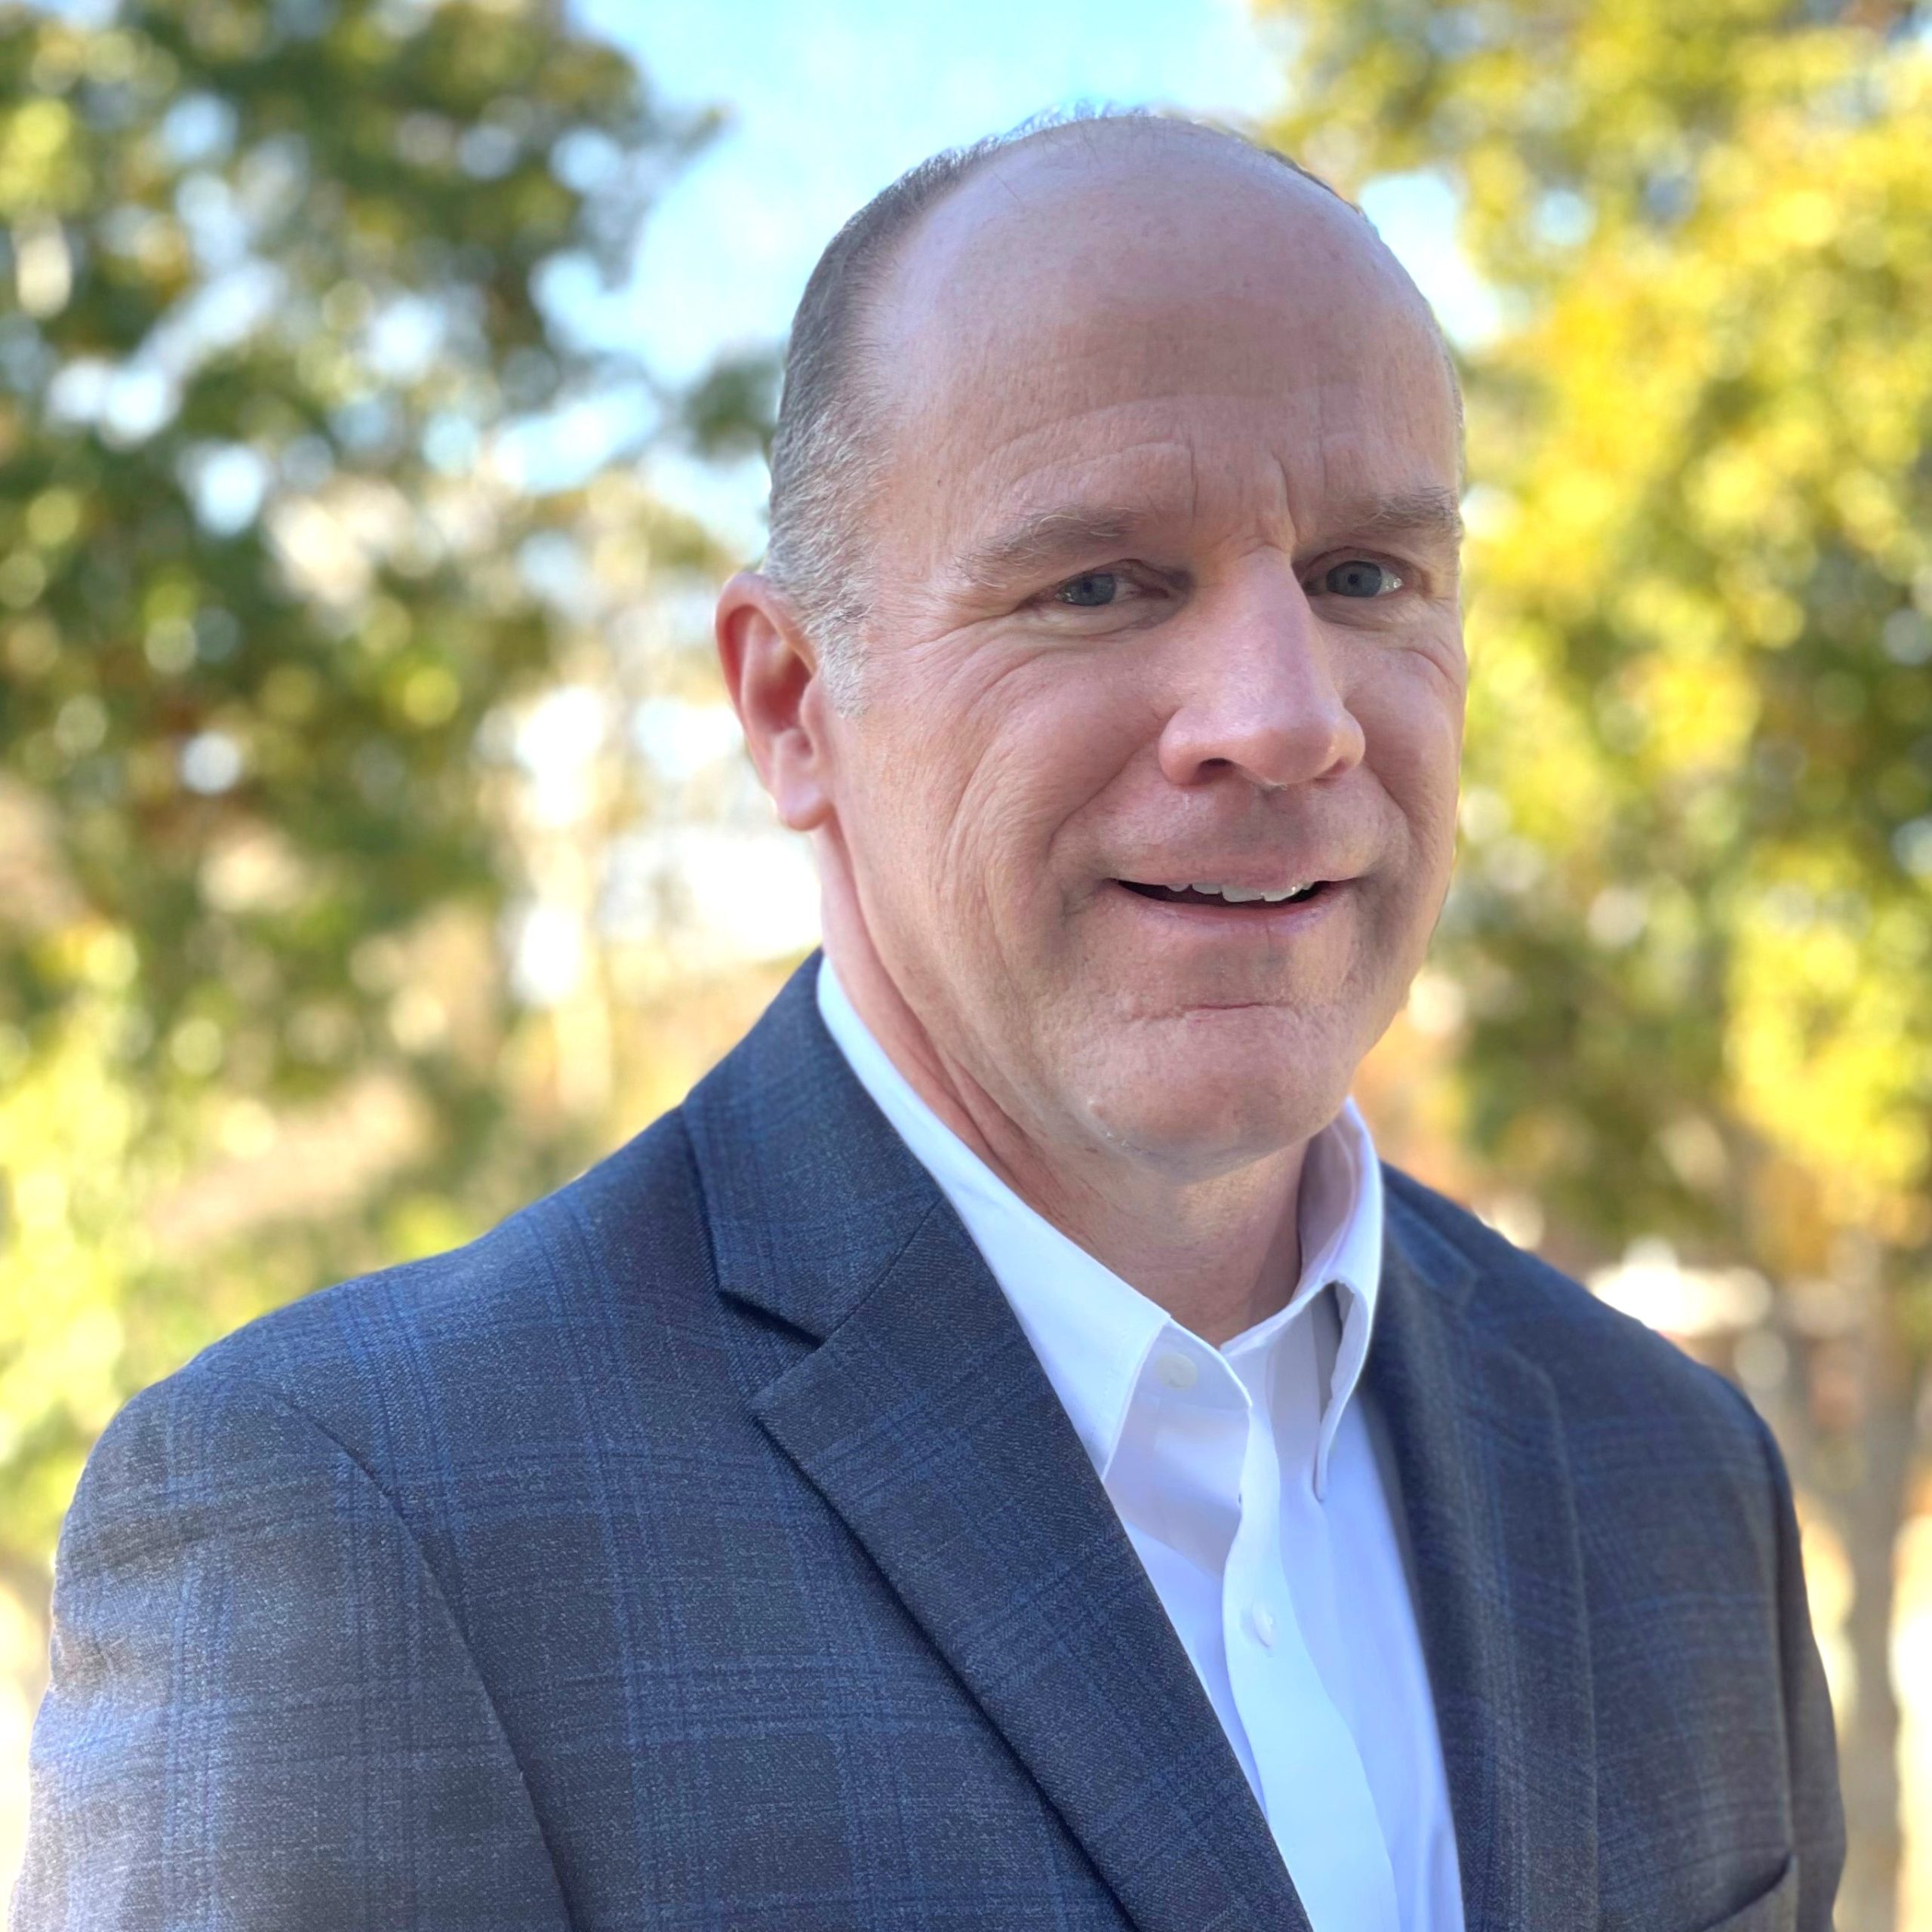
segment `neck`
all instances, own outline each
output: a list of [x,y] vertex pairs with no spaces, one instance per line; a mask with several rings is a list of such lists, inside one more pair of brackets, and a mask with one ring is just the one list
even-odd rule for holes
[[977,1157],[1042,1217],[1186,1327],[1217,1346],[1275,1313],[1291,1296],[1300,1270],[1297,1205],[1306,1142],[1208,1177],[1176,1174],[1121,1150],[1076,1137],[1060,1141],[1023,1122],[1017,1105],[1002,1103],[918,1020],[860,928],[827,916],[826,949],[854,1009],[912,1090]]

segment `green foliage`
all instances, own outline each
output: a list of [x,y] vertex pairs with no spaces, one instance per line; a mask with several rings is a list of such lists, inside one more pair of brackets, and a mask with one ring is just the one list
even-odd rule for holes
[[685,430],[696,452],[704,457],[728,457],[755,452],[768,458],[775,423],[782,358],[768,349],[722,358],[685,399],[682,414]]
[[506,760],[478,754],[506,704],[552,675],[570,629],[531,564],[581,516],[587,491],[633,531],[632,552],[694,543],[611,475],[583,490],[534,497],[518,483],[519,452],[543,417],[588,404],[645,432],[654,408],[642,372],[571,337],[540,299],[547,288],[623,266],[648,198],[709,125],[661,114],[626,58],[570,30],[556,0],[130,0],[103,26],[0,7],[0,267],[17,300],[0,315],[0,1556],[44,1555],[85,1447],[124,1395],[245,1315],[328,1276],[456,1238],[505,1210],[578,1153],[552,1122],[503,1120],[515,1035],[494,935],[513,869],[498,808]]
[[1932,42],[1900,8],[1549,0],[1321,0],[1295,8],[1304,114],[1278,131],[1347,187],[1389,172],[1434,171],[1462,199],[1464,242],[1501,303],[1494,339],[1469,346],[1473,687],[1463,878],[1444,931],[1472,1004],[1463,1076],[1472,1134],[1491,1157],[1604,1246],[1653,1232],[1758,1263],[1777,1279],[1821,1271],[1845,1231],[1876,1232],[1903,1282],[1924,1278],[1932,1226]]

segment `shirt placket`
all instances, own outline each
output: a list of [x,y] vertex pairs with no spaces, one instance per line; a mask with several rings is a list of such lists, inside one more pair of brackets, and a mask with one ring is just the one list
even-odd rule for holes
[[1261,1788],[1260,1795],[1272,1832],[1315,1932],[1400,1932],[1394,1875],[1368,1780],[1352,1735],[1321,1676],[1295,1611],[1281,1534],[1282,1472],[1269,1414],[1242,1386],[1247,1417],[1235,1530],[1223,1571],[1222,1623],[1229,1681]]

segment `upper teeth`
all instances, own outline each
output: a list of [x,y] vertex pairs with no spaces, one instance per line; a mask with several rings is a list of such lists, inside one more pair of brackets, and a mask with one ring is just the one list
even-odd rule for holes
[[1249,903],[1257,901],[1279,903],[1297,897],[1310,890],[1312,881],[1275,891],[1231,887],[1214,883],[1198,881],[1174,890],[1189,890],[1204,895],[1219,897],[1231,903]]

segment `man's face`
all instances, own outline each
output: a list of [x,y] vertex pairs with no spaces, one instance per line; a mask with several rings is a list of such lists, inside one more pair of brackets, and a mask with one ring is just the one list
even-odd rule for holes
[[856,706],[827,719],[826,862],[845,869],[872,946],[940,1057],[1029,1135],[1125,1153],[1181,1177],[1209,1177],[1304,1138],[1333,1117],[1360,1060],[1399,1007],[1441,906],[1450,865],[1465,679],[1456,583],[1459,424],[1441,349],[1411,291],[1349,210],[1272,163],[1204,143],[1113,133],[1094,146],[1070,135],[1002,158],[940,205],[906,246],[868,331],[884,383],[884,478],[867,526],[866,571],[874,614]]

